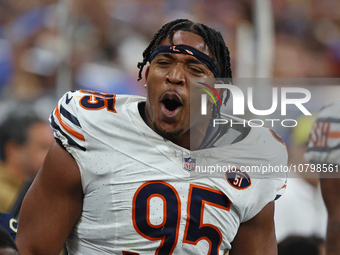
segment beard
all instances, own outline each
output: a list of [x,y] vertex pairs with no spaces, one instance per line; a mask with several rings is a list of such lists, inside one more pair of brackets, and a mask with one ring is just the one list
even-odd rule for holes
[[183,134],[184,130],[185,129],[180,129],[176,131],[171,132],[167,132],[163,131],[159,128],[155,122],[153,122],[153,126],[157,134],[158,134],[164,138],[168,140],[173,140],[175,139],[182,134]]

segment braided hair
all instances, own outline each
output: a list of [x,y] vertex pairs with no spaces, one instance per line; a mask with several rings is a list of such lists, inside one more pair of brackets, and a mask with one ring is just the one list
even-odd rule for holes
[[[187,19],[177,19],[164,25],[154,36],[148,47],[144,50],[143,55],[143,61],[138,63],[137,66],[140,70],[139,71],[138,80],[142,80],[142,73],[143,69],[152,53],[160,44],[167,36],[172,46],[173,44],[173,36],[175,32],[179,30],[184,31],[191,32],[198,35],[202,37],[204,41],[207,45],[212,55],[212,59],[217,65],[221,75],[221,77],[226,78],[232,79],[232,73],[230,61],[230,57],[229,50],[225,43],[223,38],[220,32],[214,29],[203,24],[193,22]],[[219,113],[221,105],[218,105],[217,109],[213,109],[215,113]],[[227,95],[223,101],[225,104],[229,97],[229,93]]]

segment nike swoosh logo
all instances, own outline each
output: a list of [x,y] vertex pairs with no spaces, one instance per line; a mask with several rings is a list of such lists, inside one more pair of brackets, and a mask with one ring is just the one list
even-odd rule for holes
[[70,104],[68,103],[72,100],[73,96],[69,98],[68,96],[70,95],[68,93],[66,96],[66,104]]

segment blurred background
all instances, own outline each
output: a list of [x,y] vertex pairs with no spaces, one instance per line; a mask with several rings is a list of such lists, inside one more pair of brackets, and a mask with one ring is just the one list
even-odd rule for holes
[[165,23],[176,18],[187,18],[204,23],[221,31],[231,52],[233,75],[237,78],[260,77],[289,78],[340,77],[340,2],[336,0],[178,0],[59,0],[29,0],[25,1],[11,0],[0,0],[0,124],[8,112],[16,108],[25,111],[33,109],[46,120],[57,99],[68,90],[84,88],[107,92],[134,94],[144,95],[143,81],[137,82],[137,62],[142,60],[142,53],[157,30]]
[[[212,26],[221,32],[231,53],[233,76],[239,78],[321,78],[340,77],[340,0],[334,0],[106,0],[25,0],[0,0],[0,125],[9,115],[18,114],[24,115],[33,113],[46,120],[62,94],[69,90],[82,88],[120,94],[133,94],[144,95],[144,80],[137,82],[138,75],[137,62],[142,61],[142,53],[149,43],[156,31],[165,23],[176,18],[186,18]],[[286,141],[294,145],[293,137],[286,137]],[[318,187],[318,181],[311,183],[313,190]],[[324,231],[318,231],[317,235],[323,237]],[[309,126],[302,132],[309,133]],[[305,145],[305,139],[301,144]]]

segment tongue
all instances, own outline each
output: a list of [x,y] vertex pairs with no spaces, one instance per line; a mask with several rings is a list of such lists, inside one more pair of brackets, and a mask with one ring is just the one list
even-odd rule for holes
[[166,117],[171,118],[175,116],[177,114],[181,107],[177,107],[176,109],[172,110],[172,111],[166,108],[164,104],[161,104],[161,108],[162,112]]

